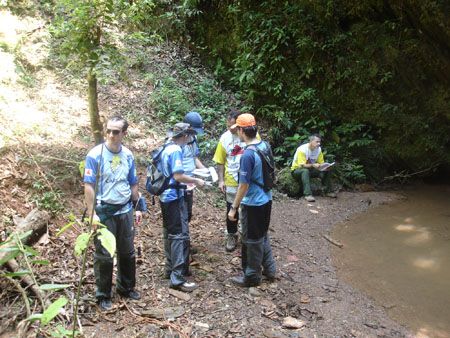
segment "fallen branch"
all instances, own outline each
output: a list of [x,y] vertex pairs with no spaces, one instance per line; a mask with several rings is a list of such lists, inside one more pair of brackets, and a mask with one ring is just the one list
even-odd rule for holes
[[[50,218],[49,213],[35,209],[30,212],[20,224],[18,224],[16,228],[6,241],[11,240],[3,247],[6,248],[11,247],[17,244],[14,239],[19,237],[19,235],[29,231],[32,231],[31,235],[25,240],[26,245],[30,245],[36,242],[47,229],[47,224]],[[26,286],[25,289],[30,289],[38,299],[43,307],[44,308],[43,294],[34,280],[30,275],[26,275],[21,278],[21,282]],[[15,258],[8,260],[5,264],[11,272],[17,272],[21,269]],[[2,259],[9,253],[5,250],[0,253],[0,259]]]
[[340,248],[343,248],[344,245],[338,241],[337,241],[326,235],[322,235],[324,238],[332,244]]

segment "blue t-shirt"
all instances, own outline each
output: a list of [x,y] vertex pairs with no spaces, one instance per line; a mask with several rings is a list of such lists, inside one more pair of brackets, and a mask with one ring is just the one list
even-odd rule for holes
[[[98,166],[100,163],[100,181],[98,185],[96,200],[105,202],[111,204],[124,204],[131,200],[131,187],[139,182],[138,181],[134,158],[130,150],[122,145],[119,152],[115,153],[109,150],[105,144],[100,144],[91,149],[87,155],[86,160],[84,176],[84,182],[87,183],[95,184]],[[131,203],[129,203],[115,213],[116,215],[128,212],[132,208]]]
[[[184,174],[183,163],[183,157],[182,150],[180,146],[172,143],[165,147],[161,155],[161,159],[160,164],[162,166],[161,170],[166,177],[171,177],[169,184],[172,185],[178,184],[178,182],[173,178],[173,174],[178,173]],[[160,196],[161,202],[170,202],[178,199],[184,196],[184,189],[168,188]]]
[[183,157],[183,163],[184,173],[189,176],[192,176],[192,171],[196,169],[195,158],[199,156],[200,153],[198,145],[197,140],[193,135],[193,140],[187,144],[182,147]]
[[[261,158],[255,151],[251,150],[247,146],[240,160],[240,164],[239,183],[244,183],[249,184],[249,188],[241,203],[244,205],[253,206],[260,206],[265,204],[272,200],[272,191],[265,192],[263,188],[256,184],[255,181],[262,185],[264,184]],[[264,151],[267,145],[261,141],[253,146],[255,146]]]

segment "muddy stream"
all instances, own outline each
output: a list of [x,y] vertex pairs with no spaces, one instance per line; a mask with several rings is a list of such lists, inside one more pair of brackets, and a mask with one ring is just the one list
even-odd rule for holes
[[334,262],[340,278],[368,295],[385,308],[391,318],[404,325],[419,337],[450,337],[450,186],[427,186],[423,185],[400,194],[405,197],[391,204],[379,206],[345,223],[338,224],[332,236],[344,244],[342,249],[334,248]]

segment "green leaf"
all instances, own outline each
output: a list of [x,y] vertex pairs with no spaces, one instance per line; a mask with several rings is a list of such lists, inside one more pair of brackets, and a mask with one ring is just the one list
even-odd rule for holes
[[51,263],[47,260],[32,260],[31,263],[41,265],[48,265]]
[[0,252],[13,252],[19,250],[17,246],[10,246],[8,247],[0,248]]
[[39,313],[35,314],[33,314],[29,316],[26,320],[30,321],[31,322],[38,321],[36,320],[41,320],[43,314]]
[[22,233],[18,235],[19,239],[23,242],[25,240],[32,234],[33,230],[30,230],[24,233]]
[[19,271],[8,273],[3,274],[3,276],[10,277],[18,277],[30,274],[30,271],[28,270],[19,270]]
[[103,229],[98,229],[97,232],[99,233],[98,238],[100,241],[103,247],[110,253],[111,257],[113,257],[115,253],[116,249],[116,240],[113,234],[107,229],[105,228],[101,228]]
[[57,290],[63,289],[72,286],[68,284],[41,284],[39,288],[44,291]]
[[10,260],[15,258],[16,257],[20,254],[20,250],[17,248],[12,248],[15,250],[11,250],[9,254],[5,255],[1,260],[0,258],[0,266],[1,266]]
[[60,297],[60,298],[53,302],[43,313],[41,319],[41,324],[44,326],[48,324],[55,316],[57,316],[61,308],[67,304],[68,300],[68,299],[64,297]]
[[56,326],[55,330],[50,332],[50,334],[52,337],[59,338],[76,337],[79,335],[79,331],[77,331],[73,332],[72,330],[68,330],[61,325],[60,324]]
[[75,223],[76,222],[72,221],[68,223],[59,230],[56,234],[57,238],[59,236],[73,226]]
[[39,254],[40,253],[31,247],[29,246],[24,246],[26,254],[29,256],[38,256]]
[[76,256],[80,256],[86,249],[88,245],[91,235],[90,233],[83,233],[77,237],[74,250]]
[[85,169],[85,160],[84,160],[80,162],[79,161],[79,165],[78,167],[81,177],[85,176],[84,175]]

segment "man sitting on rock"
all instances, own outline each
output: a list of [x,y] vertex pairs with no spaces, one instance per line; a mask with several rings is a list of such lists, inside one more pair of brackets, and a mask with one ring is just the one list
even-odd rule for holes
[[294,179],[300,183],[303,187],[303,195],[307,202],[312,202],[316,201],[312,194],[310,182],[310,177],[320,177],[325,189],[326,196],[333,198],[337,198],[336,193],[331,191],[330,171],[328,170],[321,171],[320,168],[324,161],[324,157],[320,146],[321,144],[321,138],[319,134],[314,134],[309,137],[309,143],[305,143],[298,147],[295,153],[291,169],[291,173]]

